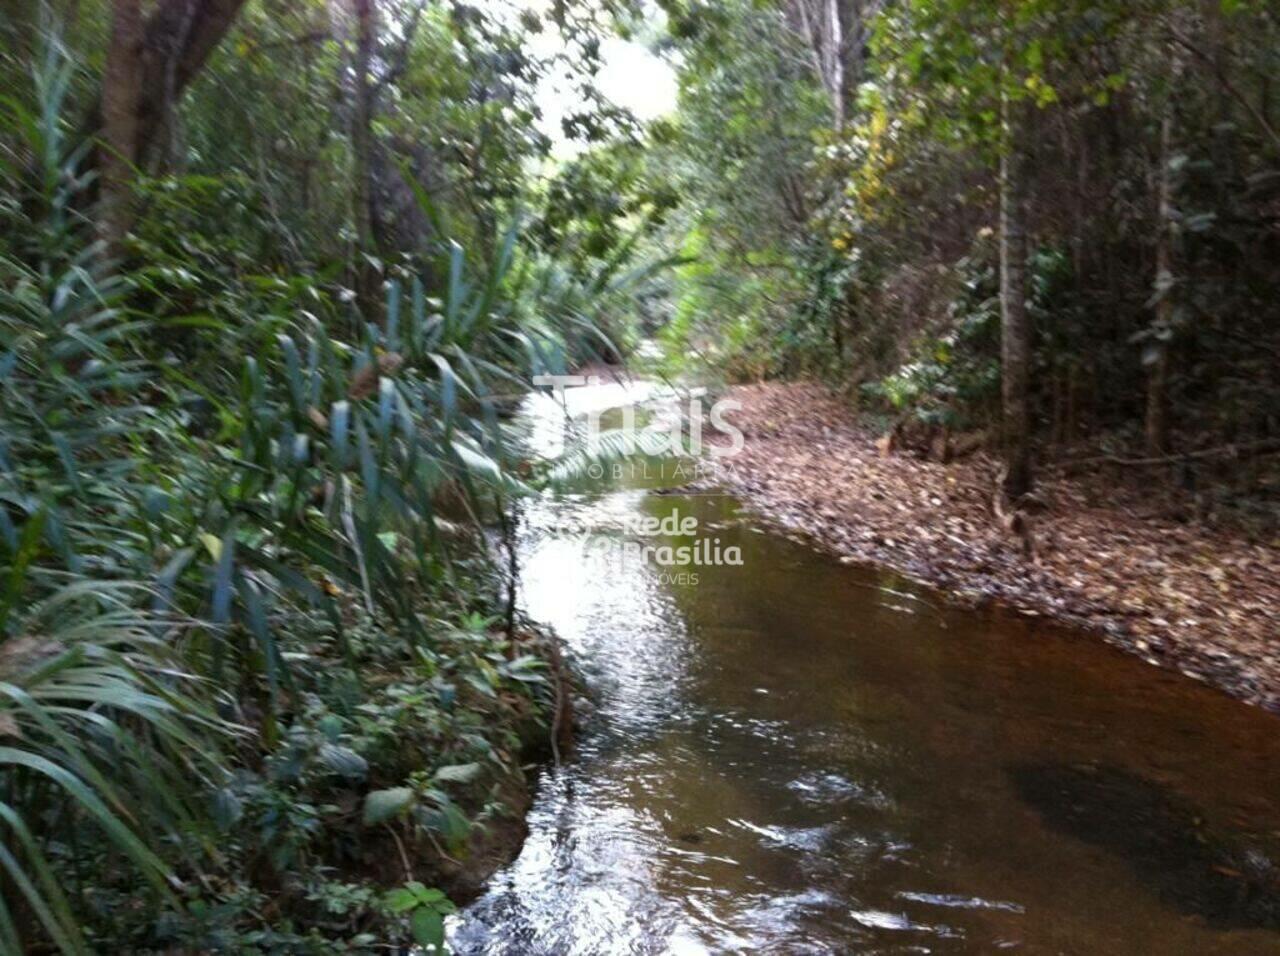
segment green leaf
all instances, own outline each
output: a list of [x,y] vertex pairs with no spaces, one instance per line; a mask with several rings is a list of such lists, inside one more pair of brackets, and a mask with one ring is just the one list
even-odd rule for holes
[[226,786],[215,791],[213,795],[213,815],[215,824],[222,830],[227,830],[241,819],[244,813],[243,803],[237,794]]
[[[325,742],[319,749],[319,757],[322,763],[329,769],[343,776],[353,778],[362,778],[367,774],[368,764],[364,757],[347,747]],[[366,814],[369,806],[366,802]]]
[[332,403],[330,414],[331,448],[334,467],[340,471],[346,469],[348,461],[348,440],[350,425],[350,403],[343,400]]
[[436,888],[427,888],[422,883],[414,882],[407,885],[412,891],[419,902],[423,904],[437,903],[446,899],[444,892]]
[[439,949],[443,947],[444,941],[444,927],[442,914],[428,906],[414,910],[411,920],[411,928],[415,941],[423,947]]
[[433,780],[437,782],[468,783],[473,781],[479,776],[483,769],[481,764],[473,762],[469,763],[443,766],[434,773]]
[[363,813],[363,821],[365,825],[377,825],[403,813],[411,806],[415,798],[414,790],[407,786],[373,791],[366,795]]
[[412,888],[415,884],[410,883],[405,887],[394,889],[386,896],[385,905],[392,914],[401,914],[419,906],[420,901]]

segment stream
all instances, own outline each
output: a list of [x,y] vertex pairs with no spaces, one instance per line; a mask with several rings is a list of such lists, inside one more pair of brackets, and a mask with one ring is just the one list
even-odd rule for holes
[[[534,501],[521,517],[522,610],[560,635],[592,698],[573,754],[542,772],[520,857],[493,877],[485,894],[450,922],[450,946],[463,954],[937,953],[1280,954],[1280,724],[1276,718],[1113,650],[1097,640],[1012,614],[951,609],[938,594],[880,571],[843,565],[762,527],[724,495],[656,494],[672,462],[632,461],[624,480]],[[610,384],[569,390],[570,411],[632,401],[636,390]],[[533,437],[562,427],[563,411],[548,400],[527,407]],[[660,548],[697,547],[705,563],[669,567]]]

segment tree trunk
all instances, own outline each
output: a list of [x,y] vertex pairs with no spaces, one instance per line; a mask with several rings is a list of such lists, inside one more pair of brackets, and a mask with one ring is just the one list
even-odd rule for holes
[[829,308],[830,315],[832,338],[832,346],[835,353],[837,369],[842,369],[844,348],[843,335],[843,304],[833,305]]
[[[1157,297],[1152,333],[1144,359],[1147,369],[1145,428],[1146,447],[1150,455],[1164,454],[1168,448],[1167,389],[1169,369],[1169,345],[1174,323],[1173,269],[1174,213],[1174,176],[1171,166],[1174,126],[1174,88],[1172,84],[1164,108],[1161,126],[1158,187],[1158,212],[1156,246],[1156,289]],[[1180,66],[1175,59],[1171,73],[1175,83],[1180,72]]]
[[138,0],[113,0],[111,42],[100,92],[81,134],[86,138],[103,136],[106,148],[94,152],[92,160],[104,174],[84,198],[91,204],[96,198],[106,200],[98,232],[109,241],[124,234],[131,224],[129,204],[114,201],[126,193],[135,167],[141,163],[184,92],[231,27],[246,0],[162,0],[143,26],[138,22],[141,6]]
[[1000,207],[1000,235],[1002,363],[1002,409],[1006,471],[1003,488],[1011,502],[1030,491],[1032,483],[1030,443],[1030,396],[1031,329],[1026,304],[1026,259],[1024,158],[1020,118],[1007,96],[1002,99],[1002,146],[999,183]]
[[142,77],[137,110],[137,133],[135,156],[142,159],[190,83],[198,74],[237,18],[246,0],[162,0],[147,22],[142,58]]
[[1160,178],[1159,220],[1156,255],[1156,286],[1160,297],[1155,307],[1155,319],[1144,362],[1147,367],[1147,379],[1145,421],[1146,450],[1153,455],[1165,453],[1168,443],[1167,404],[1167,384],[1169,359],[1167,338],[1171,328],[1172,308],[1171,236],[1168,158],[1167,150],[1169,122],[1167,118],[1162,125],[1162,170]]
[[829,81],[833,107],[834,121],[833,125],[836,131],[842,130],[845,122],[844,36],[838,0],[827,0],[828,33]]
[[[850,51],[850,45],[846,40],[846,26],[844,21],[841,0],[791,0],[784,8],[792,27],[804,40],[808,47],[815,75],[831,102],[833,128],[838,131],[845,125],[848,76],[846,60]],[[853,14],[861,15],[859,7]]]
[[123,240],[132,223],[131,183],[137,156],[138,134],[138,117],[137,108],[142,76],[140,56],[144,32],[140,0],[113,0],[110,33],[102,82],[103,143],[100,155],[101,197],[97,223],[99,236],[106,246],[108,256],[113,259],[121,256]]
[[374,251],[371,181],[373,175],[372,152],[372,122],[374,90],[370,75],[376,35],[374,0],[353,0],[357,34],[354,67],[354,109],[352,114],[353,212],[358,246],[356,268],[357,300],[367,318],[377,309],[378,274],[366,257]]

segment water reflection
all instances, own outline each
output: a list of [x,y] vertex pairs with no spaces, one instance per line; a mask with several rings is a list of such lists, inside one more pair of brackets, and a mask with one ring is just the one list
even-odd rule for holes
[[[1279,821],[1280,747],[1276,720],[1087,641],[1014,620],[949,611],[932,595],[892,578],[840,566],[774,535],[758,534],[725,499],[612,490],[537,503],[523,521],[524,608],[563,636],[597,700],[573,762],[543,775],[524,852],[450,928],[458,953],[528,954],[699,953],[1272,953],[1280,951],[1268,865]],[[581,529],[625,536],[628,514],[662,515],[676,509],[698,517],[699,531],[742,547],[743,567],[698,567],[696,583],[674,581],[652,565],[616,562],[581,544]],[[1194,848],[1207,832],[1215,849]]]
[[1280,929],[1280,869],[1270,856],[1272,841],[1256,834],[1216,830],[1199,811],[1167,787],[1121,768],[1089,765],[1020,764],[1009,769],[1019,795],[1039,812],[1047,825],[1119,856],[1170,905],[1215,927]]

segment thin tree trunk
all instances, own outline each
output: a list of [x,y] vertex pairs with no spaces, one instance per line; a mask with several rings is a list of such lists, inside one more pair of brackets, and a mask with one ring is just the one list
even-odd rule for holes
[[1172,175],[1169,168],[1170,150],[1172,135],[1172,118],[1168,109],[1162,122],[1161,133],[1158,224],[1156,250],[1156,282],[1159,298],[1155,306],[1154,337],[1151,341],[1148,354],[1145,429],[1146,446],[1149,453],[1155,455],[1165,453],[1168,444],[1167,389],[1169,359],[1168,336],[1172,327],[1173,302],[1172,291]]
[[843,368],[844,345],[843,338],[843,305],[831,305],[830,310],[832,345],[836,358],[836,368]]
[[803,38],[808,46],[816,77],[831,101],[833,128],[838,131],[844,126],[846,115],[846,49],[844,24],[841,18],[840,0],[791,0],[786,8],[793,27]]
[[370,75],[375,39],[375,17],[374,0],[354,0],[357,33],[354,67],[355,79],[352,139],[353,165],[353,209],[358,247],[356,264],[358,301],[368,316],[376,307],[377,273],[365,257],[374,250],[371,183],[372,171],[372,105],[374,90]]
[[132,223],[132,202],[131,187],[138,146],[138,103],[142,77],[140,56],[144,32],[140,0],[113,0],[109,41],[102,82],[103,145],[99,162],[101,177],[101,198],[97,222],[99,236],[105,244],[109,258],[118,258],[122,251],[122,243]]
[[845,121],[844,37],[838,0],[828,0],[827,6],[830,80],[830,90],[833,104],[834,126],[836,131],[842,130]]
[[1024,162],[1021,123],[1007,96],[1002,99],[1002,148],[999,183],[1000,203],[1000,234],[1002,361],[1002,410],[1006,469],[1004,489],[1011,502],[1028,492],[1032,484],[1030,438],[1031,423],[1029,394],[1031,350],[1031,332],[1026,303],[1025,281],[1026,259]]
[[1173,270],[1174,264],[1174,174],[1171,167],[1175,116],[1174,100],[1177,80],[1181,72],[1181,61],[1175,53],[1171,71],[1172,82],[1166,98],[1161,125],[1159,161],[1157,230],[1156,243],[1156,283],[1157,298],[1151,339],[1147,355],[1147,383],[1145,421],[1146,450],[1152,455],[1165,454],[1168,444],[1168,408],[1169,344],[1174,322]]

